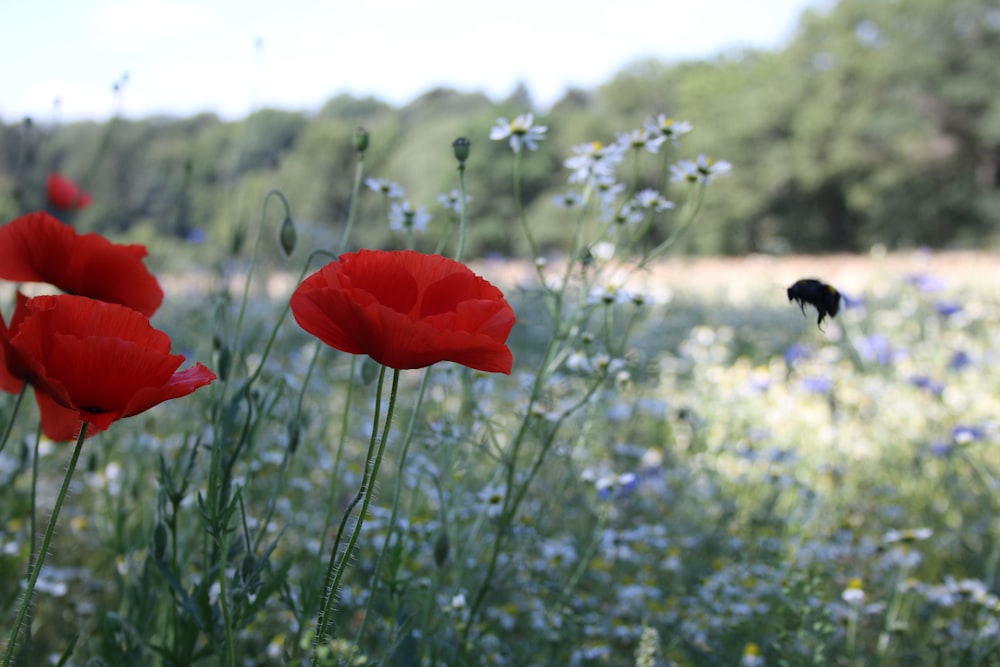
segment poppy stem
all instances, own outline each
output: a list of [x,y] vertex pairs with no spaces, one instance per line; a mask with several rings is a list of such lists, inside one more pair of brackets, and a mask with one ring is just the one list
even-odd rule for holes
[[14,422],[27,389],[29,383],[25,382],[16,397],[14,406],[5,425],[3,434],[0,438],[0,452],[3,451],[9,439],[10,434],[12,431]]
[[[332,605],[348,562],[359,537],[370,502],[374,494],[375,482],[380,467],[389,433],[397,397],[400,374],[400,370],[394,368],[389,400],[381,436],[379,438],[379,430],[381,399],[386,367],[382,365],[378,381],[375,409],[373,417],[372,430],[364,472],[358,492],[344,513],[332,550],[323,588],[323,601],[318,617],[313,646],[312,666],[317,667],[320,663],[320,654],[317,648],[325,641]],[[348,520],[360,501],[361,505],[347,545],[341,558],[337,560],[338,547]]]
[[348,217],[337,250],[338,254],[344,253],[347,243],[353,228],[359,195],[363,177],[364,167],[364,158],[365,154],[363,152],[358,154],[358,158],[350,202]]
[[87,432],[87,423],[83,421],[64,479],[57,496],[38,554],[38,561],[29,568],[28,582],[17,618],[9,636],[2,667],[9,667],[20,630],[26,616],[34,590],[48,552],[62,504],[68,492],[69,485],[79,459]]
[[467,232],[467,201],[464,162],[459,166],[458,171],[460,198],[460,212],[459,235],[458,245],[455,257],[456,261],[461,262],[464,254]]
[[381,569],[386,555],[389,551],[390,541],[394,532],[399,509],[403,483],[406,476],[402,474],[407,460],[409,448],[414,438],[415,432],[431,373],[431,367],[424,369],[414,406],[411,412],[403,438],[403,442],[396,466],[397,472],[391,512],[387,524],[386,534],[372,573],[369,594],[365,612],[358,629],[353,646],[358,647],[363,639],[376,597]]
[[284,215],[282,220],[292,217],[290,204],[283,192],[277,189],[272,189],[265,194],[261,204],[260,218],[250,264],[245,281],[241,304],[234,335],[234,344],[239,345],[239,338],[247,305],[251,280],[256,266],[268,202],[272,196],[280,200],[284,208]]

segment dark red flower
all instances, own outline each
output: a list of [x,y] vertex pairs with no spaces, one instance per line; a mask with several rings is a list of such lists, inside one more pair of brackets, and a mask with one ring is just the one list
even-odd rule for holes
[[68,293],[128,306],[148,316],[152,315],[162,303],[163,293],[157,280],[144,265],[143,259],[147,254],[146,246],[115,244],[95,233],[77,234],[74,228],[61,222],[46,212],[40,211],[22,216],[0,228],[0,279],[23,282],[47,282]]
[[117,420],[138,414],[162,402],[187,395],[216,379],[215,374],[200,363],[178,372],[184,356],[170,354],[171,338],[152,326],[144,315],[128,307],[73,295],[51,295],[19,300],[19,309],[7,330],[7,352],[12,353],[26,380],[34,386],[43,432],[54,441],[75,439],[82,422],[87,421],[89,434],[104,430]]
[[0,390],[15,394],[20,392],[23,386],[27,371],[19,360],[19,355],[11,348],[9,340],[12,330],[19,326],[24,314],[23,305],[26,298],[19,291],[16,295],[17,302],[10,327],[5,323],[1,312],[0,315]]
[[517,318],[501,291],[460,263],[440,256],[408,251],[362,251],[341,256],[304,280],[291,297],[291,308],[296,320],[302,328],[334,348],[348,353],[368,355],[381,364],[396,369],[422,368],[441,361],[452,361],[481,371],[511,373],[512,355],[505,342]]
[[91,203],[92,199],[91,195],[82,189],[78,184],[58,173],[50,173],[46,180],[46,191],[48,200],[52,207],[61,211],[83,209]]

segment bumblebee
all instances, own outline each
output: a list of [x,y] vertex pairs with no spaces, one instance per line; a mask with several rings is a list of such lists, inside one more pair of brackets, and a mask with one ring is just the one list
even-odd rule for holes
[[800,279],[787,289],[788,301],[797,301],[804,315],[804,306],[808,303],[815,307],[818,313],[817,326],[821,329],[822,322],[827,315],[835,317],[839,310],[841,298],[840,292],[832,286],[816,279]]

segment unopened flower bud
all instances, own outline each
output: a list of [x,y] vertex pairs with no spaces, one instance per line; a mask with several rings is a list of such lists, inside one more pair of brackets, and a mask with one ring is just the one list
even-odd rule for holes
[[231,363],[231,355],[230,348],[226,345],[224,345],[218,349],[216,366],[215,370],[216,370],[219,378],[223,380],[227,379]]
[[442,532],[434,543],[433,554],[435,564],[440,568],[444,566],[448,559],[450,548],[450,544],[447,532]]
[[296,451],[299,445],[301,437],[301,426],[298,419],[293,419],[288,422],[287,426],[288,446],[290,453],[294,454]]
[[166,525],[161,520],[154,528],[152,543],[152,554],[155,561],[159,562],[163,562],[167,555],[168,541],[168,530]]
[[279,233],[279,243],[282,250],[286,257],[290,256],[294,250],[297,240],[297,232],[293,220],[289,217],[285,217],[282,223]]
[[354,130],[353,137],[353,142],[355,150],[359,153],[365,153],[369,145],[369,133],[364,127],[359,127]]
[[238,255],[241,251],[246,238],[246,232],[241,226],[234,231],[231,241],[231,255]]
[[254,577],[257,564],[256,559],[253,554],[246,553],[241,561],[239,574],[243,584],[251,583]]
[[453,141],[453,148],[454,154],[460,165],[464,165],[470,153],[471,147],[471,143],[466,137],[460,137]]

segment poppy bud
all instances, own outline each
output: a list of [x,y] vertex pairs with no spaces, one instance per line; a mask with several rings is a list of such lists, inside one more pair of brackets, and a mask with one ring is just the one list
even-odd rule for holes
[[290,453],[294,454],[296,451],[299,445],[301,437],[301,427],[298,419],[295,419],[288,422],[287,426],[288,446]]
[[449,555],[450,547],[449,539],[446,532],[442,532],[434,543],[433,554],[435,564],[440,568],[446,563]]
[[353,142],[355,150],[359,153],[365,153],[369,145],[369,133],[364,127],[359,127],[354,130],[353,137]]
[[460,137],[453,141],[453,148],[454,154],[460,165],[464,165],[470,153],[471,147],[471,143],[466,137]]
[[114,612],[107,612],[104,617],[104,628],[111,631],[113,633],[121,631],[126,626],[120,615]]
[[279,243],[282,250],[286,257],[291,255],[296,245],[297,237],[297,232],[293,220],[289,217],[285,217],[282,223],[279,234]]
[[234,232],[231,241],[230,251],[233,256],[238,255],[241,251],[246,238],[246,232],[242,227],[238,227]]
[[167,553],[168,541],[168,529],[164,523],[161,521],[155,525],[152,542],[152,553],[153,557],[156,562],[164,562]]
[[218,376],[225,380],[228,376],[229,369],[231,364],[231,355],[229,347],[224,345],[218,349],[216,367],[218,371]]
[[244,555],[240,565],[240,576],[243,583],[249,583],[253,577],[254,571],[256,565],[256,560],[253,554],[247,554]]

